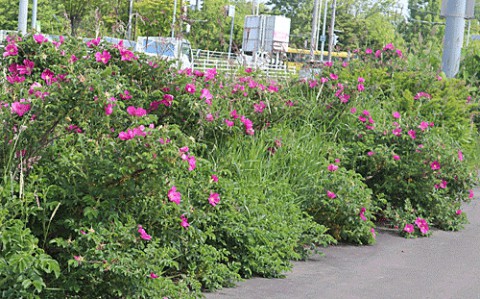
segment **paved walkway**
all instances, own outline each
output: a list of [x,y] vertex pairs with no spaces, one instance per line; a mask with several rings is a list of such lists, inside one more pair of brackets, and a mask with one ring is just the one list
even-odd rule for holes
[[238,298],[258,299],[271,298],[281,299],[312,298],[366,298],[370,299],[383,298],[428,298],[437,299],[450,298],[461,299],[480,298],[480,189],[476,187],[474,200],[463,208],[470,221],[464,230],[457,232],[434,231],[432,236],[428,238],[406,239],[386,230],[380,230],[377,234],[377,244],[370,246],[334,246],[323,249],[325,256],[314,256],[306,262],[295,262],[293,271],[288,273],[286,279],[271,279],[255,278],[239,283],[236,288],[225,289],[205,294],[207,299]]

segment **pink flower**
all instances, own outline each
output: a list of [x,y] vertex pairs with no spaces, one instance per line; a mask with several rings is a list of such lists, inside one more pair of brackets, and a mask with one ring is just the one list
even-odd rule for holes
[[456,212],[456,215],[461,215],[462,214],[462,210],[460,209],[459,208]]
[[419,128],[423,131],[424,131],[429,127],[429,123],[424,121],[422,121],[420,125],[417,127]]
[[3,57],[14,56],[18,55],[18,49],[15,43],[10,43],[9,44],[5,46],[4,50]]
[[390,50],[394,50],[394,47],[392,43],[388,43],[390,44],[385,45],[383,49],[383,51]]
[[227,119],[225,119],[225,122],[228,127],[233,127],[234,126],[234,122]]
[[57,81],[55,77],[55,75],[51,70],[47,69],[46,69],[42,72],[41,77],[46,83],[46,85],[51,85],[52,83]]
[[21,117],[31,109],[31,105],[29,103],[25,102],[25,99],[21,99],[21,102],[13,102],[11,105],[11,112],[16,114]]
[[392,113],[392,114],[395,119],[399,119],[401,116],[399,112],[396,111]]
[[348,62],[347,61],[343,61],[345,62],[342,62],[342,67],[345,68],[348,66]]
[[376,153],[372,151],[368,151],[370,152],[367,152],[368,157],[369,156],[372,156]]
[[417,100],[423,97],[428,98],[426,99],[431,99],[431,95],[425,92],[421,92],[417,93],[414,97],[414,100]]
[[464,157],[463,158],[463,154],[461,150],[458,150],[458,157],[459,161],[463,161]]
[[74,55],[72,54],[69,60],[67,61],[72,64],[78,60],[78,58]]
[[352,107],[350,110],[351,113],[354,114],[358,111],[357,110],[355,107]]
[[230,116],[234,119],[240,118],[239,117],[239,116],[236,110],[234,110],[230,112]]
[[253,122],[249,119],[244,116],[241,116],[240,121],[244,124],[245,128],[246,134],[250,135],[254,135]]
[[472,189],[470,189],[469,192],[469,199],[472,199],[474,197],[474,193]]
[[179,148],[179,152],[182,153],[187,153],[189,150],[190,149],[186,146]]
[[103,64],[107,64],[111,57],[110,53],[108,51],[104,50],[103,53],[97,52],[95,55],[97,63],[98,62],[102,62]]
[[74,259],[78,262],[80,263],[85,259],[81,256],[74,256]]
[[327,169],[331,172],[333,172],[337,170],[338,168],[338,166],[334,164],[329,164],[331,165],[328,165]]
[[34,63],[34,62],[27,59],[24,59],[23,63],[25,64],[23,65],[18,65],[17,68],[19,74],[24,75],[31,75],[32,72],[35,64]]
[[399,136],[401,136],[402,129],[401,128],[397,128],[392,130],[392,134],[398,137]]
[[329,81],[329,79],[324,77],[321,77],[320,81],[323,85],[324,84]]
[[146,232],[141,225],[138,225],[138,232],[140,233],[140,237],[145,240],[151,240],[152,237],[148,234]]
[[415,223],[420,230],[421,233],[424,234],[428,233],[429,229],[428,223],[424,220],[426,219],[418,218],[415,221]]
[[128,106],[126,110],[128,114],[134,116],[138,117],[142,117],[146,115],[147,113],[147,111],[143,108],[140,107],[136,108],[133,106]]
[[336,198],[336,194],[334,192],[328,191],[327,192],[327,196],[331,199],[332,199]]
[[438,170],[442,167],[440,167],[440,163],[437,161],[433,161],[430,165],[431,169],[434,170]]
[[124,90],[124,92],[120,94],[120,98],[123,100],[128,100],[132,99],[132,96],[128,90]]
[[189,171],[193,171],[196,167],[196,159],[193,155],[189,155],[187,159],[188,165],[189,163],[189,167],[188,169]]
[[175,203],[175,204],[179,205],[181,201],[181,193],[179,192],[177,192],[177,190],[175,186],[171,186],[173,187],[169,190],[167,195],[170,201]]
[[187,84],[186,83],[185,90],[187,93],[194,94],[196,90],[195,84],[191,83]]
[[397,161],[400,160],[400,156],[398,155],[393,155],[393,159]]
[[362,85],[361,83],[357,85],[357,90],[360,92],[364,91],[365,88],[363,84]]
[[112,103],[108,104],[107,104],[104,109],[105,109],[105,113],[107,116],[112,114],[113,112],[113,106],[114,108],[115,104],[110,104]]
[[377,50],[375,53],[375,57],[377,58],[381,57],[382,52],[380,51],[382,50]]
[[365,81],[366,80],[362,77],[358,77],[357,79],[358,83],[364,83]]
[[127,49],[121,48],[123,49],[119,49],[119,50],[121,57],[121,61],[126,61],[137,60],[137,57],[135,56],[133,52]]
[[408,233],[413,233],[414,231],[414,225],[412,224],[406,224],[403,230],[404,231]]
[[366,208],[364,207],[362,207],[359,215],[362,221],[367,221],[367,219],[364,214],[365,214],[366,210]]
[[158,275],[157,275],[153,272],[152,271],[149,275],[149,278],[155,279],[159,277]]
[[444,189],[447,187],[448,182],[446,180],[442,179],[441,183],[439,184],[439,188]]
[[208,199],[209,203],[213,206],[215,207],[219,202],[220,200],[219,194],[217,193],[211,193]]
[[217,68],[213,68],[211,69],[207,69],[205,72],[205,82],[215,79],[215,77],[218,73],[216,69]]
[[91,40],[86,42],[87,47],[92,48],[90,47],[97,46],[98,46],[101,40],[101,39],[99,36],[98,38],[94,39]]
[[191,225],[188,222],[188,218],[184,216],[186,215],[182,214],[180,218],[181,218],[181,226],[185,228],[186,229]]
[[45,42],[48,42],[48,39],[41,34],[34,34],[33,36],[33,40],[34,39],[36,43],[41,44]]
[[214,173],[212,176],[211,174],[211,180],[216,183],[217,181],[218,183],[218,175],[217,177]]
[[376,239],[376,233],[374,228],[371,228],[370,232],[371,232],[373,238]]
[[316,80],[309,80],[309,87],[312,88],[316,87],[318,85],[318,81]]
[[323,64],[327,67],[332,67],[333,66],[333,62],[329,61],[328,61]]
[[366,54],[372,54],[373,52],[373,50],[369,48],[368,47],[365,51]]
[[210,114],[207,114],[205,118],[207,120],[205,121],[212,122],[214,121],[214,117],[213,115],[209,113]]
[[266,107],[265,103],[262,101],[261,101],[257,104],[252,105],[254,106],[254,112],[258,113],[262,113],[263,111]]
[[211,100],[213,99],[213,96],[208,89],[205,88],[201,90],[201,92],[200,99],[205,98],[205,100],[206,104],[210,105],[212,104]]
[[410,130],[409,129],[408,134],[412,139],[416,139],[416,131],[412,130]]
[[331,75],[329,75],[332,80],[337,80],[338,79],[338,75],[331,73],[329,74]]

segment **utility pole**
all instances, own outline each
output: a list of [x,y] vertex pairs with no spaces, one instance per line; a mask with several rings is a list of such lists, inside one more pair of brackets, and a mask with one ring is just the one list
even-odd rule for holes
[[[321,22],[318,22],[317,31],[316,44],[316,48],[314,49],[318,51],[319,47],[320,35],[320,28]],[[322,11],[323,0],[320,0],[320,3],[318,11],[318,17],[320,20]]]
[[228,16],[230,16],[232,18],[231,22],[230,35],[228,53],[228,59],[230,59],[232,47],[232,43],[234,30],[235,12],[235,6],[233,5],[229,5],[228,8]]
[[461,51],[463,41],[465,22],[466,0],[443,0],[447,1],[445,10],[446,24],[443,53],[442,58],[442,69],[448,78],[453,78],[458,72],[460,63]]
[[310,61],[314,61],[315,59],[314,51],[317,43],[316,39],[317,33],[318,14],[319,6],[319,0],[315,0],[314,2],[313,13],[312,26],[311,33],[310,52]]
[[172,30],[171,37],[174,38],[175,36],[175,28],[176,16],[177,0],[175,0],[174,3],[173,15],[172,20],[172,26],[171,24]]
[[331,62],[332,54],[333,50],[334,36],[335,18],[336,10],[336,5],[337,1],[335,0],[333,0],[332,7],[332,11],[331,24],[329,30],[329,38],[328,57],[328,61]]
[[133,0],[130,0],[129,7],[129,19],[127,29],[127,36],[128,40],[131,40],[132,23],[133,7]]
[[324,15],[323,26],[322,30],[321,43],[321,60],[323,63],[324,59],[324,50],[326,38],[325,32],[326,34],[326,26],[328,7],[328,0],[325,0]]
[[33,30],[36,30],[37,24],[36,26],[37,20],[37,10],[38,2],[37,0],[33,0],[32,11],[32,15],[31,26]]
[[19,5],[18,25],[18,31],[23,35],[25,35],[27,31],[28,10],[28,0],[20,0]]

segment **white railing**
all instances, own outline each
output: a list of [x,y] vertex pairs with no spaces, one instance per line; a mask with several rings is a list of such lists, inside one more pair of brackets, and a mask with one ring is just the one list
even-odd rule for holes
[[269,78],[289,78],[297,74],[295,67],[288,67],[282,63],[272,63],[264,59],[258,58],[256,62],[251,56],[231,54],[229,58],[228,53],[216,51],[202,50],[199,49],[194,51],[194,69],[203,71],[214,68],[222,72],[229,74],[237,74],[241,68],[251,68],[255,70],[261,70],[260,74]]

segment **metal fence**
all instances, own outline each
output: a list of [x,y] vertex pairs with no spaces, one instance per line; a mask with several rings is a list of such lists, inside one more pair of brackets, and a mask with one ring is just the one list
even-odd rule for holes
[[197,49],[193,50],[194,56],[194,69],[204,71],[213,68],[228,74],[237,74],[241,69],[250,68],[260,71],[260,75],[270,78],[289,78],[296,75],[297,71],[294,67],[289,67],[282,63],[276,63],[268,57],[255,57],[244,55],[232,54],[228,55],[228,53],[224,52]]

